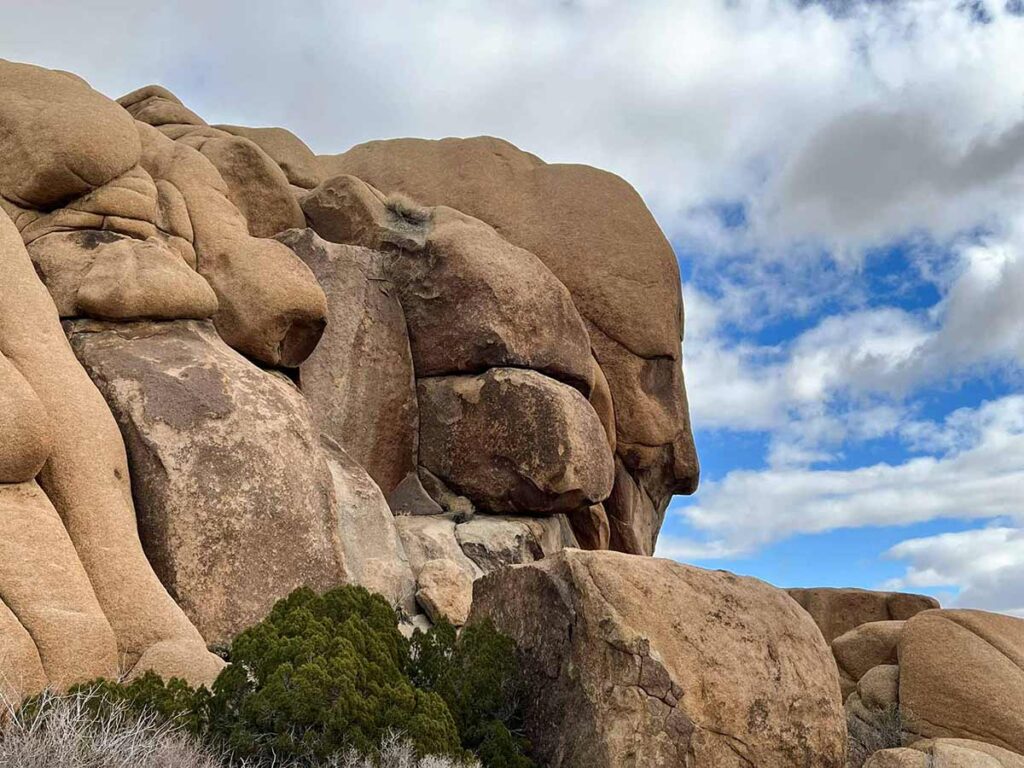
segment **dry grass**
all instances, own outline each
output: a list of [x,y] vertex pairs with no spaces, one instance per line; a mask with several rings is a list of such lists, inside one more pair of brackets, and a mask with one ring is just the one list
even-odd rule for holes
[[850,718],[847,768],[860,768],[872,754],[880,750],[903,747],[903,717],[898,706],[894,705],[876,714],[870,725],[858,719]]
[[97,717],[90,706],[91,693],[67,696],[46,693],[38,715],[28,716],[5,703],[0,719],[0,765],[22,768],[223,768],[223,763],[204,750],[185,734],[151,716],[136,717],[121,706],[112,706],[108,717]]
[[417,203],[404,193],[397,192],[389,194],[384,202],[386,208],[409,224],[419,226],[427,222],[431,217],[430,209]]
[[37,715],[26,715],[8,702],[0,700],[0,767],[5,768],[481,768],[477,762],[461,763],[442,757],[417,758],[410,743],[396,733],[390,733],[383,739],[376,755],[364,756],[351,752],[331,759],[319,767],[279,760],[241,761],[215,754],[179,729],[151,715],[139,716],[130,712],[121,704],[110,704],[102,708],[110,714],[102,717],[96,716],[95,693],[87,691],[71,695],[46,693]]

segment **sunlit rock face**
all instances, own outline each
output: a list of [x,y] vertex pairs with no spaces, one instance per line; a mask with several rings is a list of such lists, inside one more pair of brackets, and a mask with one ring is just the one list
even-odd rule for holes
[[[73,75],[0,60],[0,446],[0,591],[0,649],[10,665],[3,685],[24,692],[103,675],[149,670],[209,683],[222,665],[204,646],[227,639],[300,583],[320,588],[355,581],[383,592],[418,624],[445,614],[464,622],[473,581],[486,571],[544,558],[568,546],[651,554],[671,494],[694,492],[698,474],[681,371],[682,308],[675,256],[638,195],[620,178],[591,168],[549,165],[497,139],[373,143],[334,157],[318,157],[287,130],[209,125],[162,86],[146,86],[113,102]],[[61,613],[78,617],[73,627],[52,619]]]

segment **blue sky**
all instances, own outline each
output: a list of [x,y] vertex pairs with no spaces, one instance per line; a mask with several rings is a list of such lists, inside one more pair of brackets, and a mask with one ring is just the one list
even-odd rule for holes
[[698,495],[672,503],[658,553],[759,576],[782,585],[887,586],[938,593],[946,603],[1024,613],[1024,9],[1018,0],[628,0],[386,0],[295,3],[121,0],[48,2],[45,25],[33,3],[1,0],[0,56],[73,70],[113,97],[150,82],[163,83],[211,122],[288,126],[320,152],[339,151],[374,137],[499,135],[551,162],[583,162],[613,170],[634,183],[680,255],[687,315],[685,370],[705,477]]

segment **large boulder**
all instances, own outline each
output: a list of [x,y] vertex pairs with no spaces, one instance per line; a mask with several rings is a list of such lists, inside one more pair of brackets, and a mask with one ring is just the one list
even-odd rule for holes
[[31,636],[8,606],[0,598],[0,658],[3,662],[3,673],[0,677],[0,700],[9,701],[16,701],[28,695],[33,695],[40,692],[49,684],[37,649]]
[[929,596],[908,593],[875,591],[852,588],[793,588],[787,590],[790,596],[809,612],[828,643],[857,626],[869,622],[909,619],[920,612],[940,607],[938,601]]
[[384,275],[383,254],[362,247],[336,244],[324,240],[310,229],[294,229],[280,234],[277,239],[292,249],[313,272],[328,298],[327,329],[314,351],[300,367],[300,384],[320,430],[341,445],[353,459],[365,468],[387,496],[416,469],[417,413],[414,373],[404,313],[389,279]]
[[0,59],[0,169],[0,196],[25,207],[49,209],[101,186],[135,166],[139,162],[140,142],[132,118],[114,102],[95,91],[82,79],[72,74]]
[[286,176],[290,184],[300,188],[311,189],[317,186],[321,181],[320,174],[315,155],[303,141],[286,129],[277,127],[249,127],[233,125],[215,125],[217,129],[248,139],[256,144],[277,163]]
[[418,377],[479,372],[494,365],[532,368],[573,384],[589,395],[594,382],[588,334],[567,289],[535,255],[510,243],[490,226],[451,208],[422,209],[401,198],[388,198],[353,177],[335,177],[323,183],[302,201],[312,227],[327,240],[394,252],[387,271],[405,311],[416,370]]
[[838,698],[838,679],[831,655],[812,621],[785,593],[759,581],[664,560],[607,552],[564,551],[538,562],[495,571],[476,582],[470,623],[487,618],[516,640],[529,681],[525,728],[543,765],[602,767],[670,765],[716,768],[763,766],[842,767],[845,755],[845,724]]
[[[199,633],[163,587],[146,558],[139,539],[124,444],[108,406],[73,354],[59,322],[56,306],[38,278],[16,228],[4,213],[0,215],[0,350],[29,385],[48,416],[35,440],[51,426],[49,454],[36,480],[62,522],[98,604],[115,637],[120,664],[134,674],[152,670],[165,677],[180,677],[197,684],[211,684],[224,663],[208,652]],[[47,559],[33,558],[23,565],[19,578],[46,583],[37,571],[53,567],[60,561],[56,549],[49,549]],[[34,514],[23,518],[23,534],[32,536]],[[92,659],[81,658],[81,670],[94,669]],[[87,615],[93,609],[84,602],[76,608]],[[40,519],[38,536],[43,536],[44,523]]]
[[864,674],[874,667],[885,664],[895,664],[897,660],[897,646],[905,621],[879,621],[865,623],[847,632],[833,640],[831,646],[839,668],[844,700]]
[[612,458],[599,419],[587,401],[576,389],[534,371],[511,368],[494,368],[479,376],[443,376],[418,379],[420,415],[420,464],[479,506],[491,512],[553,513],[569,511],[603,501],[611,491],[613,474]]
[[954,737],[977,740],[1024,754],[1024,620],[1005,615],[971,610],[932,610],[917,615],[906,623],[899,642],[900,686],[900,705],[907,731],[926,737]]
[[[582,165],[549,164],[507,142],[489,137],[439,140],[403,139],[363,143],[340,155],[318,158],[324,178],[343,173],[358,177],[388,195],[400,191],[429,206],[447,205],[492,225],[509,242],[537,256],[569,290],[588,327],[595,354],[606,376],[614,403],[620,455],[638,483],[643,485],[652,503],[620,511],[613,503],[607,507],[608,518],[639,528],[637,534],[622,536],[619,544],[649,555],[655,544],[648,531],[658,532],[671,493],[692,493],[697,483],[698,465],[691,434],[681,366],[682,306],[677,262],[670,245],[638,194],[621,177]],[[630,501],[626,493],[615,497]]]
[[1024,768],[1024,756],[980,742],[960,739],[937,739],[917,742],[910,747],[881,750],[873,754],[864,764],[863,768]]
[[214,320],[219,334],[230,346],[257,360],[276,366],[296,367],[310,355],[323,333],[327,309],[325,296],[311,272],[292,251],[278,241],[250,236],[247,220],[229,198],[229,188],[215,166],[196,149],[171,139],[152,126],[135,122],[142,145],[141,166],[159,183],[172,186],[186,207],[199,273],[208,281],[219,301]]
[[286,378],[260,370],[224,344],[210,323],[189,321],[155,324],[104,324],[80,320],[68,329],[73,349],[109,403],[124,436],[130,459],[132,484],[143,542],[154,570],[209,642],[224,642],[265,616],[274,602],[302,585],[323,591],[344,581],[343,562],[335,525],[333,482],[319,449],[319,437],[302,396]]

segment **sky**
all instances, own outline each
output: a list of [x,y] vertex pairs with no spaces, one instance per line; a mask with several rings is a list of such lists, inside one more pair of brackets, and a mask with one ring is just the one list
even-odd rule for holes
[[263,2],[0,0],[0,56],[74,71],[113,98],[152,81],[167,86],[208,121],[290,127],[318,152],[338,152],[367,139],[499,135],[551,162],[583,162],[612,170],[636,185],[677,250],[686,308],[685,372],[704,477],[695,497],[676,497],[669,509],[657,554],[764,578],[781,586],[855,586],[926,592],[952,605],[1024,613],[1024,0],[946,1],[652,0],[402,0]]

